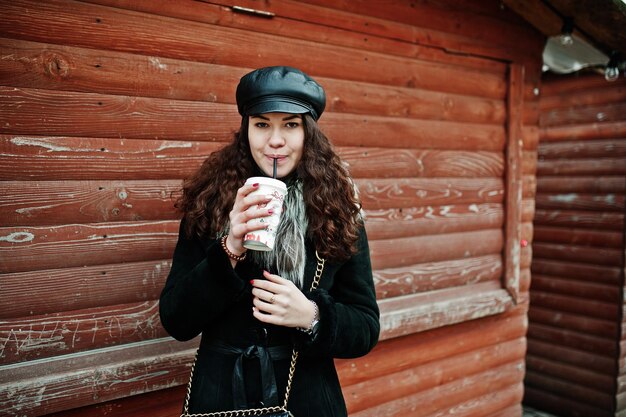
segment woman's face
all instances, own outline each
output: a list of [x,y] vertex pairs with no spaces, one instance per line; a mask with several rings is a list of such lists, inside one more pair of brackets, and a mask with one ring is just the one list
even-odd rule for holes
[[271,177],[273,173],[273,161],[277,159],[277,178],[283,178],[294,171],[302,158],[304,142],[304,130],[302,116],[298,114],[278,113],[266,113],[249,117],[248,135],[251,153],[255,162],[264,173]]

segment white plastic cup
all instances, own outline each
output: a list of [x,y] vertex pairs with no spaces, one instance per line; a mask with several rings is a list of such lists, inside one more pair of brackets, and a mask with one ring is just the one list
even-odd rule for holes
[[266,204],[256,206],[260,209],[272,209],[273,213],[270,216],[249,220],[247,224],[252,224],[265,223],[267,226],[263,229],[257,230],[247,233],[244,237],[244,241],[243,246],[247,249],[261,251],[269,251],[273,250],[275,243],[277,230],[282,212],[284,199],[287,193],[287,187],[285,183],[276,179],[265,177],[252,177],[247,179],[246,185],[258,183],[259,187],[248,195],[263,195],[272,197],[271,201]]

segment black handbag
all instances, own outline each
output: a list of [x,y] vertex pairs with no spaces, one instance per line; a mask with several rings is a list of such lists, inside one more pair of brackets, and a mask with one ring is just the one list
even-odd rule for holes
[[[183,412],[180,417],[246,417],[250,416],[267,417],[295,417],[288,411],[287,406],[293,380],[298,353],[299,352],[293,348],[290,366],[284,399],[282,406],[278,406],[248,409],[189,414],[188,408],[191,392],[192,380],[198,354],[197,351],[191,370]],[[311,286],[311,291],[317,288],[323,272],[325,260],[319,257],[316,250],[316,256],[318,261],[314,279]]]

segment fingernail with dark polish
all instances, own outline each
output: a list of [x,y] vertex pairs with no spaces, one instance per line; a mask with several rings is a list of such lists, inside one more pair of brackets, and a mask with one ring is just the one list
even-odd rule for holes
[[269,209],[268,212],[269,214],[273,214],[274,210],[273,209]]
[[250,280],[250,284],[253,285],[254,285],[254,280]]
[[255,188],[259,186],[259,183],[254,183],[252,186]]

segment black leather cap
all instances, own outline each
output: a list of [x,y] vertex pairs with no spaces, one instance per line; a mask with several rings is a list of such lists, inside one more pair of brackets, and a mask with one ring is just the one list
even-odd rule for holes
[[315,120],[319,119],[325,108],[326,98],[324,90],[318,83],[306,74],[295,68],[284,66],[274,66],[261,68],[253,71],[242,77],[237,88],[236,97],[239,113],[244,116],[274,112],[293,113],[300,114],[309,112]]

